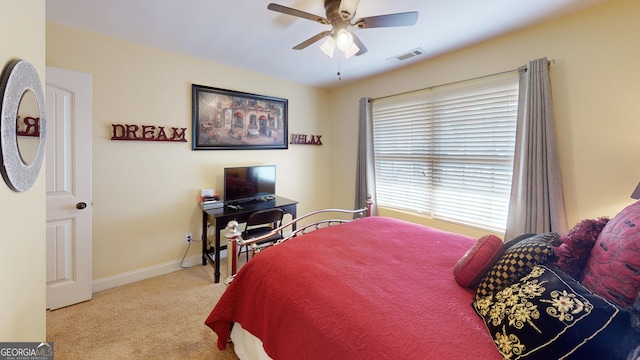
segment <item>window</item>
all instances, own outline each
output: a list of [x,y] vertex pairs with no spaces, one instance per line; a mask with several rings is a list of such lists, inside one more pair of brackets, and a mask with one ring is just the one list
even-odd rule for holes
[[504,231],[508,212],[512,173],[518,100],[518,72],[512,72],[374,100],[372,105],[373,113],[374,151],[377,197],[379,206],[422,213],[437,219],[495,231]]

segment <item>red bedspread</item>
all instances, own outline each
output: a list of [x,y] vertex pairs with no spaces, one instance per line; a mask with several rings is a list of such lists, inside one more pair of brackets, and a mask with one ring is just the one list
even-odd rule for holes
[[471,306],[474,291],[458,286],[452,274],[453,265],[474,244],[475,239],[389,218],[372,217],[318,230],[265,250],[243,266],[205,322],[218,334],[218,347],[223,350],[233,321],[262,340],[267,354],[276,360],[326,359],[501,359],[486,328]]

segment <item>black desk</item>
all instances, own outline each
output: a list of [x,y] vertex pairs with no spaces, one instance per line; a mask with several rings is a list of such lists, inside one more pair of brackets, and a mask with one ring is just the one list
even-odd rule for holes
[[[207,263],[207,260],[211,261],[214,268],[215,283],[218,283],[220,278],[220,249],[226,248],[226,244],[222,247],[220,243],[222,229],[225,229],[229,221],[234,220],[240,223],[244,223],[252,212],[263,209],[278,208],[282,209],[286,214],[290,214],[295,220],[296,216],[296,208],[298,202],[278,196],[274,200],[262,201],[254,201],[241,204],[242,209],[232,209],[225,206],[220,208],[210,209],[203,209],[202,228],[202,263],[204,267]],[[210,248],[207,240],[208,228],[210,222],[215,228],[214,248]],[[214,258],[210,257],[213,252]]]

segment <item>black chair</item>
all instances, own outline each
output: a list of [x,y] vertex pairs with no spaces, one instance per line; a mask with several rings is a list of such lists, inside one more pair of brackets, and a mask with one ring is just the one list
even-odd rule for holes
[[[284,214],[282,209],[275,208],[271,209],[260,210],[250,214],[247,220],[245,229],[241,237],[246,240],[266,234],[281,225]],[[282,231],[273,235],[256,243],[258,245],[276,241],[282,238]],[[247,261],[249,260],[249,249],[248,245],[244,245]],[[238,253],[238,258],[242,252],[242,247]]]

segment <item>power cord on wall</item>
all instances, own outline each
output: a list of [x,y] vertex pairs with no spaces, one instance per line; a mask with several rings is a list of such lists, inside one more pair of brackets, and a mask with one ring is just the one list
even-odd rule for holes
[[191,244],[194,240],[191,240],[187,245],[187,247],[183,256],[180,263],[180,268],[185,269],[191,268],[192,267],[197,265],[189,266],[184,266],[183,263],[190,248]]
[[[198,265],[189,266],[185,266],[183,265],[184,261],[192,243],[195,242],[200,242],[203,240],[198,240],[192,239],[192,240],[188,242],[187,247],[180,262],[180,268],[185,269],[187,269]],[[214,227],[210,224],[208,224],[207,231],[207,241],[209,245],[211,243],[210,238],[212,233],[210,230]]]
[[199,265],[185,266],[183,265],[184,261],[189,250],[193,242],[200,242],[203,240],[198,240],[192,239],[192,240],[188,242],[187,247],[184,253],[180,263],[180,268],[186,269]]

